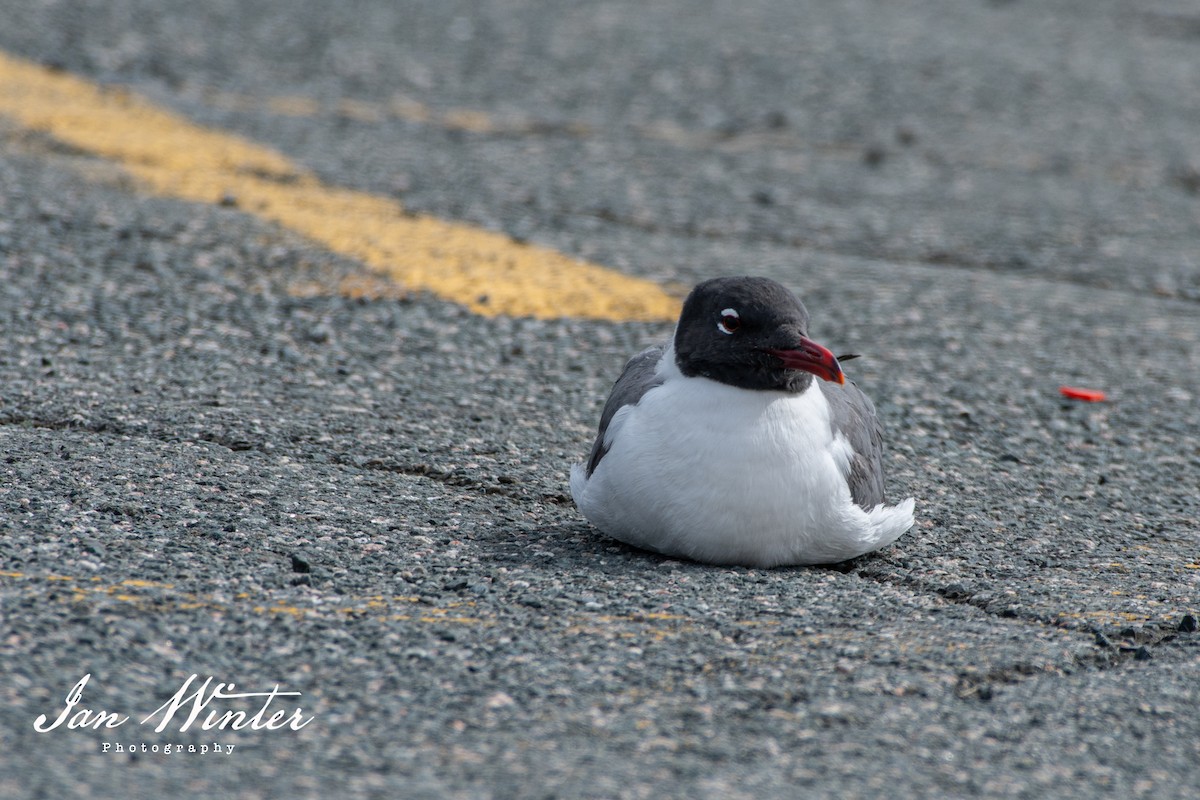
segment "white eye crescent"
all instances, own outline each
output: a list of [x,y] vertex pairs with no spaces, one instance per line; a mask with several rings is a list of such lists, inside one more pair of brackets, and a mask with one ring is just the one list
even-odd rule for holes
[[739,312],[732,308],[728,308],[721,311],[721,317],[717,325],[718,330],[724,334],[731,335],[741,327]]

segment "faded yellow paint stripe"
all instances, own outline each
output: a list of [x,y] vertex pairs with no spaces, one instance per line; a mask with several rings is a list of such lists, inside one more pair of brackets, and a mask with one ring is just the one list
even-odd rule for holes
[[26,128],[44,132],[61,142],[120,164],[151,193],[210,204],[234,197],[238,208],[287,227],[336,252],[358,260],[410,289],[425,290],[484,315],[531,316],[541,318],[574,317],[613,320],[670,321],[676,317],[681,302],[654,283],[581,261],[548,248],[517,243],[505,235],[421,215],[407,215],[400,203],[386,197],[330,186],[274,150],[230,134],[196,125],[126,90],[102,87],[74,76],[0,53],[0,112]]

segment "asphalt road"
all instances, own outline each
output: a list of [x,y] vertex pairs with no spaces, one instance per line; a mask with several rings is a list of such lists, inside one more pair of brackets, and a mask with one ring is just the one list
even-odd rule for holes
[[[863,355],[849,375],[874,398],[888,433],[890,495],[918,497],[918,525],[888,550],[830,569],[725,569],[663,559],[610,542],[581,519],[566,494],[567,470],[586,453],[605,393],[629,353],[670,333],[670,323],[478,316],[457,303],[371,278],[364,266],[234,204],[189,202],[144,192],[112,162],[0,117],[0,795],[7,797],[1200,797],[1200,17],[1188,3],[1049,2],[642,3],[166,3],[0,3],[0,51],[98,82],[126,87],[180,116],[274,148],[332,185],[397,198],[407,210],[502,232],[680,290],[706,276],[747,272],[775,276],[805,297],[818,341]],[[269,708],[312,720],[298,728],[209,729],[152,716],[193,674],[249,692],[301,692],[269,699]],[[91,675],[69,722],[47,731],[72,688]],[[1105,390],[1103,404],[1064,401],[1062,383]],[[255,712],[262,698],[214,700],[206,710]]]

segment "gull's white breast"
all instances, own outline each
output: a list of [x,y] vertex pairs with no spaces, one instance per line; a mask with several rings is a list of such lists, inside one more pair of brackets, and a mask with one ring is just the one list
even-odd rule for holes
[[828,403],[815,383],[801,394],[740,389],[704,378],[682,376],[668,350],[659,369],[666,380],[615,414],[606,433],[607,452],[589,478],[582,464],[571,471],[571,491],[579,509],[599,529],[626,543],[666,554],[715,563],[758,566],[834,563],[886,546],[912,525],[913,500],[865,511],[853,503],[847,481],[852,453],[847,440],[831,429]]

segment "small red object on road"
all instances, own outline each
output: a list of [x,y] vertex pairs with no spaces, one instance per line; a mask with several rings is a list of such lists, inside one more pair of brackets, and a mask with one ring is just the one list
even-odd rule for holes
[[1090,389],[1065,386],[1060,386],[1059,390],[1060,394],[1069,399],[1080,400],[1090,402],[1100,402],[1106,400],[1106,396],[1103,391]]

